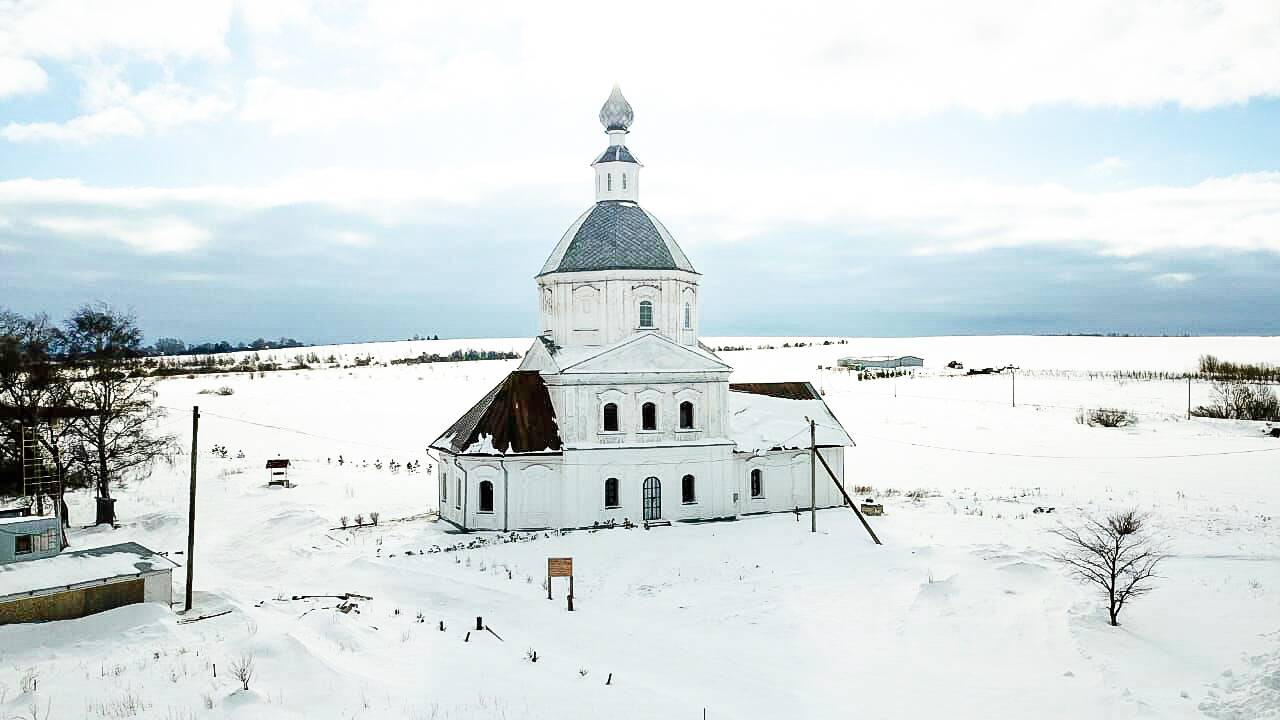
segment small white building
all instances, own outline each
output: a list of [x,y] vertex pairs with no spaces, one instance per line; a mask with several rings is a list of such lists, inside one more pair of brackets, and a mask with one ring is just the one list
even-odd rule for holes
[[[538,275],[541,332],[520,366],[431,444],[441,454],[439,496],[441,517],[463,529],[515,529],[590,526],[597,523],[712,519],[806,507],[810,504],[809,417],[816,421],[818,450],[843,483],[844,447],[853,443],[810,383],[729,384],[730,367],[698,340],[699,275],[666,228],[637,202],[640,164],[624,143],[634,113],[616,86],[599,114],[610,144],[594,163],[596,203],[569,227]],[[819,465],[816,501],[822,508],[842,503],[839,491]]]

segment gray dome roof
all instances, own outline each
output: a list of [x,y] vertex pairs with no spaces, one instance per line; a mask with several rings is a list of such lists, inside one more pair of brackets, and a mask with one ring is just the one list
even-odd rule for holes
[[608,99],[602,107],[599,114],[599,120],[605,127],[607,131],[620,130],[627,131],[634,118],[634,113],[632,108],[622,95],[619,86],[615,84]]
[[634,202],[611,200],[599,202],[576,221],[565,234],[541,270],[539,276],[549,273],[617,269],[676,270],[696,272],[689,261],[665,227],[651,214]]

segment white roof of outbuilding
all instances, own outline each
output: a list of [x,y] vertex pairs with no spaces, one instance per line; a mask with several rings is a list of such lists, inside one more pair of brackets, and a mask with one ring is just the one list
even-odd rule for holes
[[81,584],[124,577],[144,575],[177,567],[176,563],[136,543],[130,542],[108,546],[67,552],[47,558],[9,563],[0,566],[0,601]]

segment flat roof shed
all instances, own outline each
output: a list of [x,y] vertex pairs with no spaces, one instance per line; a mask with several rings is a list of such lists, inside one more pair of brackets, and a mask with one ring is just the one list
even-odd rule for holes
[[172,569],[178,565],[133,541],[103,547],[77,550],[42,559],[0,565],[0,624],[49,621],[76,618],[129,604],[144,602],[161,602],[167,605],[172,601]]

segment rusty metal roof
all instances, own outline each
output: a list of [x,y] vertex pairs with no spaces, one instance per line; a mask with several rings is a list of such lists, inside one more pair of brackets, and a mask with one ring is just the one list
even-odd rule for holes
[[433,443],[432,447],[456,453],[465,453],[469,447],[481,442],[483,437],[488,436],[492,451],[487,447],[477,450],[477,454],[489,454],[494,451],[499,454],[560,452],[562,448],[555,412],[545,383],[537,371],[514,371],[488,393]]
[[734,392],[741,392],[792,400],[821,400],[820,396],[810,382],[775,382],[773,383],[731,383],[729,389]]

